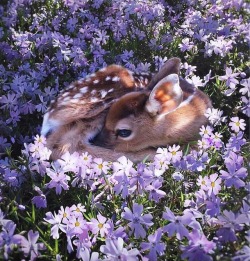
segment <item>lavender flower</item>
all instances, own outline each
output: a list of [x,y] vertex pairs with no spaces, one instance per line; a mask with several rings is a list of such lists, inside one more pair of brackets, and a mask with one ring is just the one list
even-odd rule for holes
[[42,243],[36,243],[39,238],[39,232],[37,231],[33,232],[31,229],[28,233],[28,240],[25,238],[23,239],[21,244],[22,250],[23,251],[25,256],[30,256],[30,260],[32,261],[38,259],[36,258],[40,256],[39,250],[45,250],[45,245]]
[[122,212],[121,217],[129,221],[128,225],[131,229],[133,233],[134,231],[135,238],[145,238],[146,234],[146,232],[143,226],[149,227],[153,225],[153,222],[150,220],[153,218],[151,214],[148,214],[142,215],[143,210],[143,206],[139,204],[135,203],[133,205],[133,212],[127,207],[124,208],[124,212]]
[[155,233],[148,236],[148,239],[149,243],[143,242],[142,242],[140,246],[142,251],[149,250],[149,252],[147,255],[148,259],[153,261],[156,260],[157,260],[157,256],[161,256],[163,255],[166,248],[166,244],[161,242],[162,233],[162,229],[160,228],[158,229],[157,229]]
[[121,260],[126,261],[124,260],[136,261],[138,260],[137,256],[141,254],[140,253],[137,249],[131,249],[129,250],[123,246],[124,242],[122,238],[117,238],[119,239],[108,239],[106,240],[106,244],[101,246],[100,249],[101,252],[105,254],[108,260],[112,261]]

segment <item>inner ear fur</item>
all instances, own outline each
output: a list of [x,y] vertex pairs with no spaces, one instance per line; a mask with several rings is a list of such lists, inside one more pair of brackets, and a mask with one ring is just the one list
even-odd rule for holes
[[170,59],[160,68],[160,69],[153,77],[147,87],[148,89],[152,90],[157,83],[161,80],[167,76],[171,74],[175,74],[179,75],[180,69],[180,65],[181,61],[179,58],[175,57]]
[[149,96],[148,100],[146,104],[146,111],[153,116],[155,116],[161,114],[165,114],[169,113],[174,110],[179,106],[183,99],[183,93],[181,87],[180,89],[179,80],[179,76],[176,74],[170,74],[157,83],[157,84],[151,92]]

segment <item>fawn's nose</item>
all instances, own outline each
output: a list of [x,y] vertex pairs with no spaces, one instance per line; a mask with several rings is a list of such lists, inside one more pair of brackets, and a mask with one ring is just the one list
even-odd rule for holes
[[90,143],[95,146],[104,147],[104,148],[113,149],[114,147],[114,143],[113,145],[111,141],[112,137],[111,132],[104,128],[94,137],[94,138],[90,140]]

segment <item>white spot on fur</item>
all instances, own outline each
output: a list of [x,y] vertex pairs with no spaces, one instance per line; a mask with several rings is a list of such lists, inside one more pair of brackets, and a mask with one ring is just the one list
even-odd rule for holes
[[107,91],[103,90],[100,91],[101,95],[101,98],[107,97],[105,96],[109,93]]
[[108,93],[113,92],[115,90],[112,88],[108,90]]
[[64,98],[63,101],[64,102],[69,101],[71,98],[68,96]]
[[96,94],[96,90],[95,89],[91,91],[91,94],[94,94],[92,95]]
[[99,99],[95,97],[92,97],[90,100],[90,102],[95,103],[99,101]]
[[99,82],[99,80],[97,79],[93,81],[94,84],[98,84]]
[[82,87],[80,90],[81,93],[84,94],[88,92],[88,86],[84,86],[86,87]]
[[108,76],[105,78],[105,81],[109,81],[111,78],[112,77]]
[[120,77],[116,76],[112,78],[113,83],[114,82],[118,82],[120,79]]
[[93,78],[96,77],[96,73],[92,73],[89,77]]
[[84,95],[82,93],[78,93],[74,95],[73,98],[74,99],[80,98]]
[[68,96],[69,94],[69,92],[64,92],[62,95],[62,97]]

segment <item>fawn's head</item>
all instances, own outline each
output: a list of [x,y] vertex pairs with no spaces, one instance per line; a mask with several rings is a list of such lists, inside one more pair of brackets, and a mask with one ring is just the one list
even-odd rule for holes
[[116,151],[139,151],[151,147],[156,147],[174,143],[187,141],[195,139],[202,124],[206,124],[206,119],[204,115],[205,110],[211,106],[209,98],[203,93],[192,86],[185,81],[179,79],[178,74],[170,74],[159,80],[152,91],[148,90],[143,92],[133,92],[125,95],[112,105],[107,115],[104,127],[93,141],[93,145],[101,146],[112,149]]

